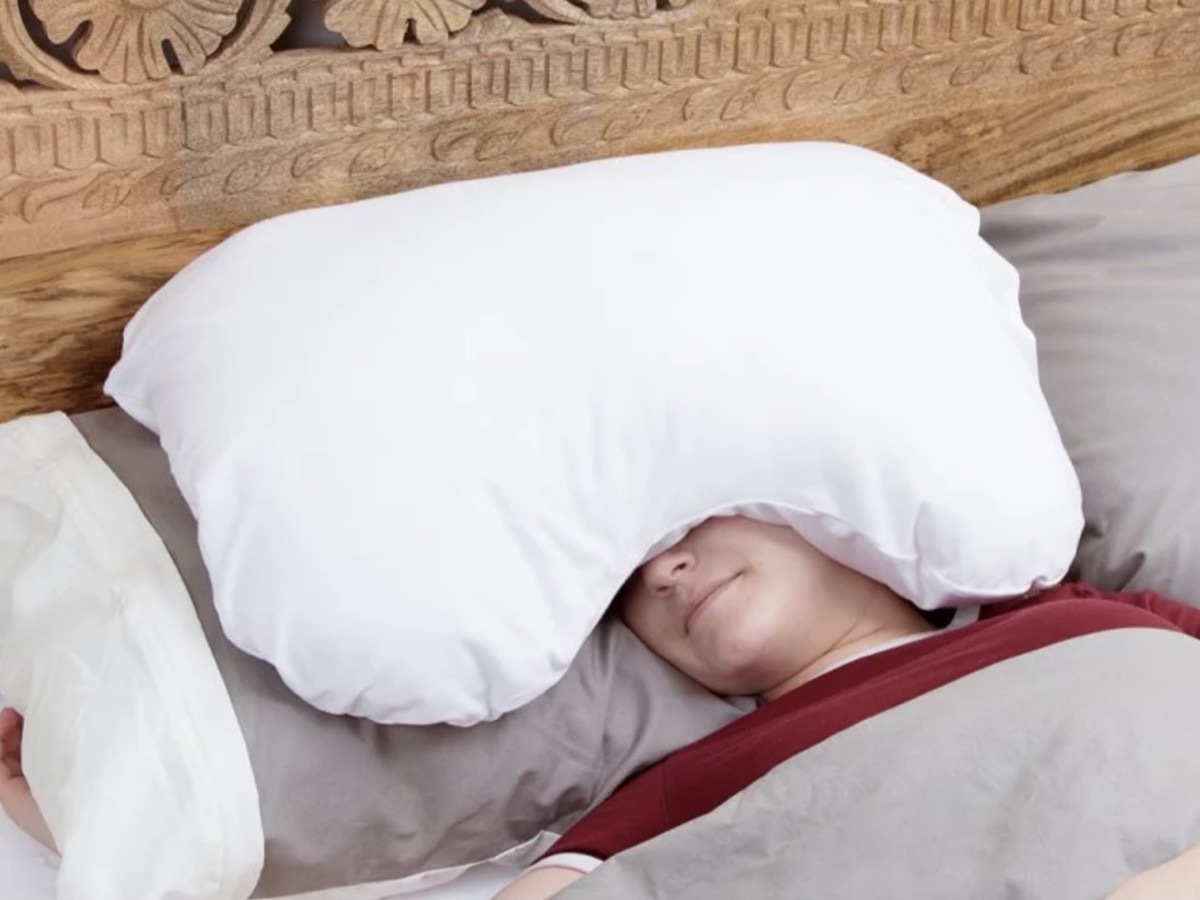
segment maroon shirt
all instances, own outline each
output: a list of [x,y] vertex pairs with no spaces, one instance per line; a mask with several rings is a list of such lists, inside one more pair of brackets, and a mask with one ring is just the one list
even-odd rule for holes
[[1081,635],[1120,628],[1158,628],[1176,630],[1200,638],[1200,611],[1149,592],[1105,593],[1084,585],[1068,583],[1030,598],[984,606],[977,623],[940,633],[848,663],[815,678],[704,739],[691,744],[629,780],[609,798],[567,832],[546,855],[579,852],[602,860],[709,812],[789,758],[866,719],[997,662]]

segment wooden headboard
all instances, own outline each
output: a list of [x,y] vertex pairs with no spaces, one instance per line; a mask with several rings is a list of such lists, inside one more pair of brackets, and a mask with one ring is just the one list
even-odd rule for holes
[[[186,262],[239,226],[285,211],[402,190],[436,182],[645,151],[779,139],[835,139],[877,148],[936,176],[978,204],[1067,186],[1200,153],[1200,0],[400,0],[228,0],[0,0],[0,418],[56,408],[73,411],[101,405],[100,383],[119,352],[120,330],[137,306]],[[322,46],[297,45],[290,17],[322,21]],[[643,240],[632,209],[627,240]],[[464,254],[477,236],[463,233]]]

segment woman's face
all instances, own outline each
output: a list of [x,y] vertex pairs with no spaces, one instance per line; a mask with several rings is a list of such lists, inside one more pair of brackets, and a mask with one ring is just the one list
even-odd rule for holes
[[618,598],[618,609],[624,621],[653,651],[714,692],[731,696],[767,693],[816,658],[852,624],[839,621],[846,616],[835,599],[846,578],[859,577],[819,552],[791,529],[741,517],[717,517],[698,525],[677,545],[646,562],[628,581]]

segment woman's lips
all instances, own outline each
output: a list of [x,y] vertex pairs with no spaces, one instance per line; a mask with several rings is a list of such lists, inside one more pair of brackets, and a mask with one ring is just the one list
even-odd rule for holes
[[685,634],[690,634],[691,625],[703,609],[730,584],[737,578],[736,574],[711,586],[700,593],[697,599],[690,604],[684,619],[684,626]]

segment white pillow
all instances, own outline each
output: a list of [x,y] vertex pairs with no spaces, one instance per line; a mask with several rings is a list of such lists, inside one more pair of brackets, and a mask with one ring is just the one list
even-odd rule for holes
[[50,896],[80,900],[241,900],[251,895],[264,866],[264,833],[254,772],[235,711],[186,589],[161,540],[120,480],[94,453],[65,414],[53,413],[0,424],[0,691],[25,717],[23,742],[25,773],[62,855],[55,895],[32,895],[15,888],[11,871],[4,871],[2,896],[11,900]]
[[643,560],[710,515],[739,511],[790,524],[825,552],[874,576],[925,607],[1015,595],[1063,576],[1081,530],[1079,487],[1037,383],[1033,339],[1018,317],[1016,273],[977,237],[978,213],[947,188],[883,156],[841,144],[800,143],[669,153],[454,184],[282,217],[250,228],[201,257],[163,288],[134,318],[106,389],[132,415],[160,435],[183,493],[195,512],[224,627],[235,644],[275,665],[292,689],[321,709],[401,723],[473,723],[521,706],[556,682],[623,580]]

